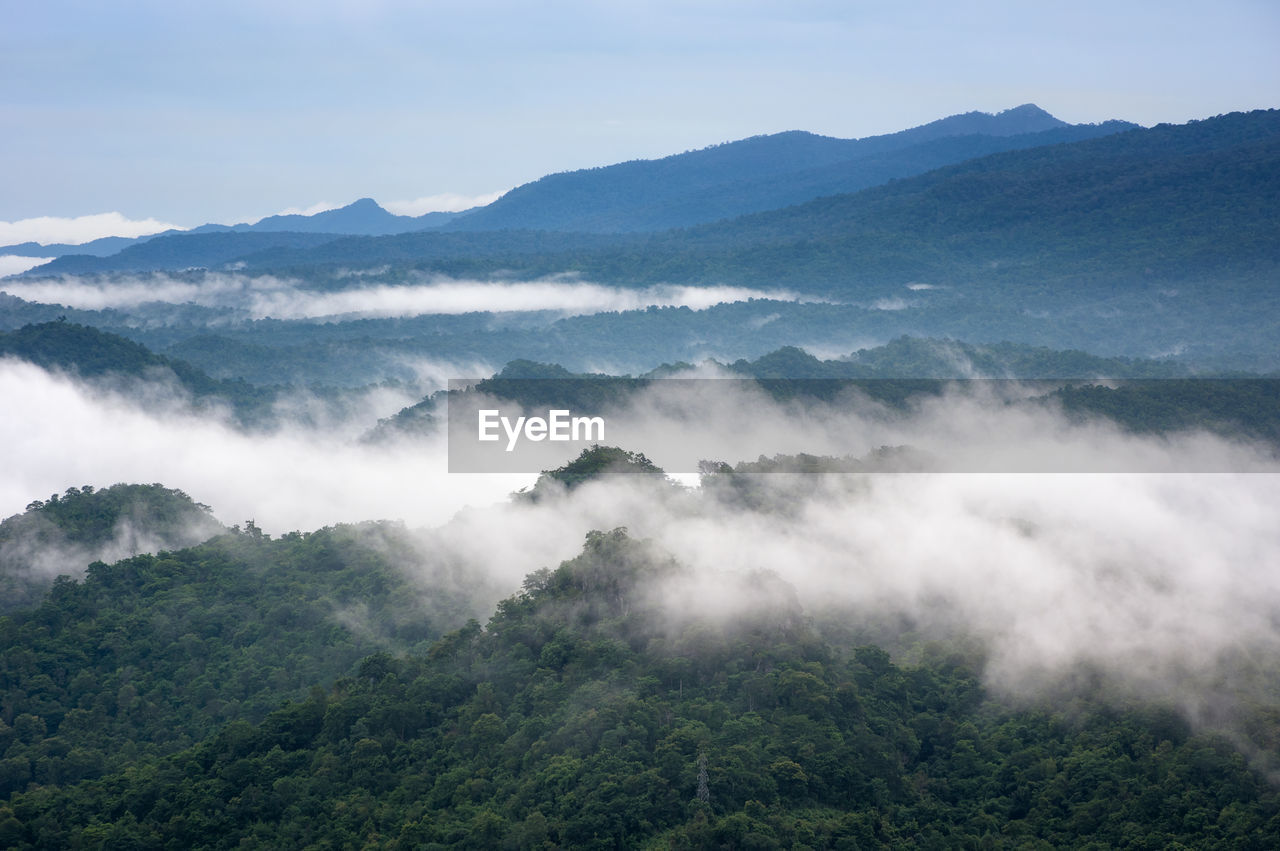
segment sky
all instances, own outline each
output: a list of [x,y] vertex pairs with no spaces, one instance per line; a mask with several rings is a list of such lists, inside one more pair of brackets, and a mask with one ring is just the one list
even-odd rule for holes
[[153,233],[157,226],[249,221],[283,211],[313,211],[370,196],[400,214],[464,207],[551,172],[657,157],[757,134],[799,129],[841,137],[875,136],[969,110],[994,112],[1032,101],[1069,123],[1121,118],[1148,125],[1280,105],[1280,4],[1267,0],[1204,2],[894,2],[706,0],[619,2],[476,0],[263,0],[196,3],[179,0],[0,2],[0,244]]

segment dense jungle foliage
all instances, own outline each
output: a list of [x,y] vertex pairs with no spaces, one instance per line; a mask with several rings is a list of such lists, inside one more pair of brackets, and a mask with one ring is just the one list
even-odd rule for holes
[[125,769],[196,743],[231,721],[258,722],[286,698],[299,698],[352,672],[360,659],[377,650],[423,650],[442,633],[461,624],[473,611],[467,593],[442,572],[431,572],[402,528],[388,524],[328,528],[308,534],[290,533],[272,541],[251,522],[192,548],[91,564],[80,582],[61,575],[40,605],[0,618],[0,789],[7,795],[30,786],[55,787]]
[[91,562],[103,560],[113,561],[145,551],[184,548],[203,541],[225,529],[211,514],[209,507],[195,502],[183,492],[158,485],[116,484],[96,491],[91,485],[69,488],[63,493],[29,503],[24,513],[0,521],[0,614],[38,604],[58,575],[81,576]]
[[[15,718],[4,730],[22,761],[46,773],[0,807],[0,841],[13,848],[101,847],[106,848],[616,848],[1169,847],[1268,848],[1280,830],[1280,794],[1223,739],[1193,732],[1172,712],[1080,698],[1085,710],[1069,717],[1048,706],[1010,708],[986,694],[969,659],[932,645],[912,664],[897,663],[876,647],[833,648],[811,629],[784,584],[766,574],[725,578],[724,592],[746,601],[747,616],[720,618],[715,600],[692,598],[675,607],[659,591],[681,581],[683,568],[621,529],[589,534],[581,556],[529,576],[522,592],[501,603],[485,627],[473,621],[422,653],[374,653],[327,688],[315,688],[263,716],[200,728],[209,738],[164,757],[148,741],[173,729],[164,715],[133,710],[131,755],[101,779],[60,767],[85,759],[77,731],[49,737],[50,729],[125,710],[103,708],[89,677],[81,677],[85,709],[66,710],[67,695]],[[112,681],[109,693],[144,703],[170,675],[137,668],[131,688]],[[61,586],[38,616],[78,621],[79,587]],[[159,571],[133,561],[116,566],[117,579],[144,589],[164,583]],[[64,751],[61,757],[25,755],[37,747]]]

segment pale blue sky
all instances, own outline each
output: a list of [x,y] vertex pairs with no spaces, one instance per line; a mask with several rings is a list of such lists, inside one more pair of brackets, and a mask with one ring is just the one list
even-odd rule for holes
[[1071,122],[1124,118],[1148,125],[1280,104],[1280,4],[1270,0],[1223,2],[924,2],[582,2],[258,0],[251,2],[0,0],[0,220],[119,212],[186,225],[252,219],[278,211],[371,196],[385,203],[451,193],[472,196],[509,188],[549,172],[667,154],[760,133],[801,129],[847,138],[889,132],[969,109],[996,111],[1030,101]]

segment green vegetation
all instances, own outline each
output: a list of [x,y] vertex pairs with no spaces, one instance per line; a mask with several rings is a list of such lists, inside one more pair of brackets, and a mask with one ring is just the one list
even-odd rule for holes
[[[180,358],[161,355],[123,335],[67,321],[57,320],[23,326],[9,333],[0,332],[0,358],[6,355],[31,362],[48,370],[66,373],[94,385],[138,400],[150,407],[158,400],[172,400],[188,404],[197,411],[221,415],[228,412],[234,424],[253,430],[270,430],[288,419],[305,424],[329,417],[338,419],[364,406],[360,393],[330,384],[312,384],[287,371],[265,384],[253,384],[239,376],[215,378]],[[192,347],[225,368],[229,359],[221,340],[201,335],[193,339]],[[279,364],[269,356],[269,349],[251,347],[243,358],[268,367]],[[353,383],[358,390],[373,384],[393,388],[397,383],[365,372]],[[309,405],[299,410],[288,410],[289,392],[304,387]],[[348,342],[334,358],[350,360],[349,353],[353,346]],[[301,378],[322,376],[322,372],[315,371]]]
[[[682,580],[684,570],[650,545],[616,530],[589,534],[581,556],[529,576],[521,593],[502,602],[485,628],[474,622],[446,636],[424,655],[373,654],[328,690],[315,690],[253,723],[231,722],[199,744],[167,757],[146,757],[100,780],[50,782],[14,795],[0,809],[0,837],[13,848],[102,847],[653,848],[1137,847],[1267,848],[1280,830],[1280,796],[1225,741],[1193,733],[1169,711],[1110,706],[1081,694],[1073,719],[1042,709],[1013,710],[989,701],[968,662],[933,647],[916,664],[897,664],[872,645],[840,651],[811,630],[783,584],[769,575],[724,576],[720,592],[744,602],[747,614],[721,620],[715,600],[688,598],[676,607],[658,591]],[[7,730],[19,747],[41,736],[39,722],[26,713]]]
[[[0,848],[1273,848],[1280,833],[1280,793],[1272,767],[1280,750],[1280,673],[1267,655],[1236,647],[1213,673],[1242,693],[1201,703],[1194,726],[1170,698],[1136,697],[1084,663],[1062,674],[1069,699],[1012,699],[983,685],[983,643],[960,625],[912,623],[901,611],[851,613],[832,600],[803,611],[798,592],[769,571],[741,572],[730,557],[699,574],[622,528],[588,533],[581,555],[534,572],[493,610],[488,564],[465,566],[394,523],[341,526],[271,538],[251,521],[228,530],[185,494],[156,485],[69,488],[0,524]],[[831,302],[766,301],[578,316],[490,313],[339,322],[249,321],[242,306],[151,305],[126,312],[69,311],[1,295],[0,352],[151,404],[160,385],[204,412],[231,410],[242,426],[271,426],[283,384],[349,387],[416,378],[415,364],[508,364],[475,389],[526,404],[591,410],[705,359],[783,399],[825,400],[854,382],[878,400],[905,406],[963,377],[1052,379],[1024,405],[1060,405],[1071,417],[1106,417],[1137,433],[1201,428],[1280,444],[1280,387],[1273,378],[1202,378],[1211,369],[1277,369],[1280,111],[1111,134],[1117,127],[1072,131],[1104,138],[997,153],[921,174],[922,168],[1028,141],[919,136],[860,151],[856,170],[829,140],[787,133],[665,161],[549,178],[512,195],[493,217],[550,190],[536,226],[639,227],[661,215],[688,222],[784,192],[910,173],[918,176],[729,221],[649,235],[515,231],[414,233],[373,239],[290,233],[204,233],[156,238],[110,258],[62,257],[61,270],[135,270],[242,263],[245,274],[277,273],[321,292],[352,287],[351,269],[387,268],[359,280],[401,286],[444,275],[477,280],[561,276],[629,286],[677,283],[747,284],[827,296]],[[644,455],[597,444],[491,515],[556,532],[560,496],[616,472],[632,473],[664,507],[789,526],[833,473],[846,493],[870,489],[866,471],[927,469],[930,460],[905,447],[884,447],[858,459],[799,454],[704,465],[700,491],[682,490]],[[373,442],[438,428],[440,393],[379,422],[364,438]],[[803,152],[793,172],[742,176],[781,148]],[[335,214],[391,223],[365,202]],[[1092,580],[1105,590],[1115,567],[1099,555]],[[697,185],[679,178],[688,164],[714,165]],[[1159,592],[1158,564],[1133,593]],[[319,388],[315,393],[337,411],[349,396]],[[927,505],[908,534],[933,534]],[[672,180],[634,192],[656,168]],[[587,372],[604,362],[640,378]],[[613,187],[583,204],[582,185]],[[462,534],[505,533],[463,521]]]
[[1280,379],[1184,379],[1164,381],[1128,381],[1113,386],[1093,385],[1065,387],[1051,394],[1068,413],[1078,417],[1102,415],[1137,433],[1166,433],[1177,430],[1201,429],[1228,437],[1254,439],[1280,445]]
[[0,333],[0,356],[14,356],[52,370],[63,370],[85,378],[93,378],[111,375],[142,377],[150,370],[171,372],[191,393],[211,393],[218,385],[213,380],[185,364],[155,354],[142,345],[117,335],[72,322],[56,321],[27,325],[9,333]]
[[178,394],[185,394],[195,403],[206,406],[231,405],[244,423],[267,415],[278,388],[258,388],[241,380],[216,380],[186,362],[153,353],[147,347],[118,335],[80,324],[60,320],[27,325],[8,333],[0,332],[0,355],[20,358],[52,371],[62,371],[78,377],[124,390],[136,389],[140,382],[168,383]]
[[[188,747],[231,721],[259,722],[285,698],[296,699],[353,671],[360,659],[378,650],[420,650],[471,614],[470,595],[428,568],[404,530],[387,524],[340,527],[271,539],[250,523],[193,548],[90,565],[82,582],[60,576],[41,606],[0,618],[0,748],[0,788],[6,796],[31,784],[52,788],[114,771],[130,771],[154,757]],[[411,584],[406,571],[413,570],[418,584]]]
[[[1008,384],[1026,398],[1008,404],[1058,404],[1072,419],[1105,418],[1132,432],[1152,434],[1196,429],[1280,445],[1280,379],[1255,377],[1189,377],[1186,367],[1174,361],[1099,357],[1078,351],[1058,351],[1006,343],[982,346],[951,341],[899,338],[881,347],[856,351],[847,358],[822,360],[796,347],[785,347],[752,361],[741,359],[729,365],[713,364],[758,386],[775,399],[836,402],[855,390],[868,398],[901,409],[949,390],[964,391],[985,381]],[[521,361],[512,362],[495,376],[477,383],[473,390],[517,403],[525,409],[565,408],[595,414],[626,403],[631,396],[668,380],[714,383],[720,379],[673,379],[691,366],[665,364],[640,377],[574,373],[559,365]],[[448,392],[465,396],[470,390],[441,391],[380,423],[374,434],[409,433],[429,426]],[[852,470],[883,469],[884,463],[916,465],[923,459],[902,457],[869,461],[842,459]],[[546,473],[538,483],[549,484],[558,474]],[[751,472],[778,472],[777,465]],[[602,464],[615,462],[600,455],[594,459]]]
[[536,502],[572,490],[588,482],[610,475],[643,475],[665,484],[671,484],[663,470],[654,464],[642,453],[631,452],[614,446],[601,446],[597,444],[583,450],[578,457],[557,469],[540,474],[532,489],[519,491],[512,496],[518,499]]
[[182,491],[151,485],[116,484],[96,491],[90,484],[29,503],[24,513],[0,521],[0,614],[37,604],[59,574],[78,578],[92,561],[115,560],[141,552],[185,548],[225,530],[206,506],[195,502]]

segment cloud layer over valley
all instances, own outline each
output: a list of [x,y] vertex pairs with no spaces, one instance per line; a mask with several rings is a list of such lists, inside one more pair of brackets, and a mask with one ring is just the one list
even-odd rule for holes
[[129,309],[158,302],[230,309],[251,318],[301,319],[327,317],[374,318],[477,312],[526,311],[557,311],[568,315],[640,309],[651,306],[686,306],[696,310],[722,303],[752,299],[799,300],[799,295],[785,291],[765,291],[736,287],[655,286],[643,289],[628,289],[575,281],[491,282],[433,279],[398,285],[370,284],[334,291],[310,290],[297,281],[273,277],[218,273],[208,273],[186,276],[156,275],[122,278],[75,278],[16,280],[0,282],[0,290],[26,300],[83,309]]
[[35,267],[51,261],[53,258],[30,257],[13,255],[0,255],[0,278],[12,275],[16,275]]
[[[683,491],[636,476],[612,477],[537,503],[510,503],[506,494],[532,484],[532,475],[448,475],[443,439],[421,435],[372,446],[355,439],[372,421],[413,400],[389,391],[369,397],[363,419],[250,434],[162,394],[138,403],[13,360],[0,362],[0,389],[14,414],[0,420],[6,475],[0,485],[0,514],[18,513],[26,502],[73,486],[156,481],[210,504],[224,523],[252,519],[272,535],[342,522],[391,518],[422,530],[422,564],[448,563],[481,585],[516,591],[525,574],[572,557],[586,531],[623,526],[656,542],[692,570],[691,580],[669,590],[672,606],[731,616],[740,602],[724,591],[724,575],[771,571],[795,588],[808,614],[856,624],[906,624],[921,637],[965,634],[985,648],[988,679],[1009,694],[1046,694],[1090,666],[1137,695],[1176,699],[1192,717],[1216,718],[1233,684],[1221,664],[1280,652],[1280,532],[1274,522],[1280,479],[1276,473],[1058,473],[906,473],[868,476],[756,475],[745,503],[714,491]],[[746,409],[754,413],[754,445],[724,440],[711,457],[733,461],[754,450],[864,452],[885,435],[870,429],[874,417],[846,418],[842,445],[836,409],[806,417],[759,397],[725,398],[683,411],[647,402],[651,418],[635,435],[660,429],[687,435],[691,415],[703,417],[712,434]],[[1188,467],[1187,452],[1248,460],[1256,450],[1205,435],[1166,441],[1059,423],[1034,450],[1057,449],[1078,460],[1118,453],[1166,454],[1165,471]],[[1029,427],[1052,425],[1052,410],[1030,415],[942,398],[917,412],[903,433],[917,440],[980,429],[1012,443],[1027,439]]]
[[[810,618],[874,636],[877,629],[919,639],[960,637],[981,649],[988,681],[1007,697],[1033,699],[1064,693],[1082,676],[1097,677],[1128,699],[1172,701],[1192,720],[1240,736],[1234,714],[1257,685],[1248,678],[1255,665],[1280,653],[1280,533],[1273,510],[1280,501],[1280,476],[1274,473],[888,474],[865,476],[765,475],[751,478],[749,500],[716,489],[684,490],[637,476],[611,477],[538,502],[509,501],[508,493],[532,484],[533,475],[449,475],[442,438],[418,435],[373,446],[354,439],[376,419],[413,400],[389,392],[369,398],[364,419],[246,434],[222,419],[192,412],[177,398],[131,401],[9,359],[0,363],[0,391],[15,414],[0,420],[5,476],[0,483],[0,514],[16,513],[29,501],[81,484],[157,481],[209,504],[223,522],[254,521],[270,534],[364,519],[400,519],[421,532],[421,563],[405,569],[439,577],[442,566],[475,586],[513,594],[526,574],[577,554],[586,531],[626,526],[634,536],[651,538],[691,571],[665,591],[669,611],[733,617],[752,601],[735,598],[728,576],[767,571],[792,586]],[[1144,453],[1172,472],[1198,463],[1188,453],[1240,461],[1263,458],[1254,448],[1201,434],[1170,440],[1127,436],[1110,429],[1057,423],[1051,409],[1031,416],[997,406],[946,398],[919,410],[901,433],[922,441],[981,430],[1010,444],[1028,439],[1030,427],[1049,428],[1034,452],[1054,446],[1068,458],[1115,464],[1114,454]],[[635,434],[664,428],[679,435],[696,412],[713,432],[745,409],[754,413],[756,444],[723,441],[712,457],[733,462],[749,451],[865,452],[880,440],[871,416],[846,418],[841,432],[835,408],[806,417],[759,397],[722,398],[694,412],[647,404],[651,418]]]
[[0,246],[19,244],[23,242],[80,244],[104,237],[115,236],[132,238],[175,229],[182,230],[182,226],[150,218],[139,220],[130,219],[118,212],[111,212],[72,217],[41,216],[11,221],[0,221]]

